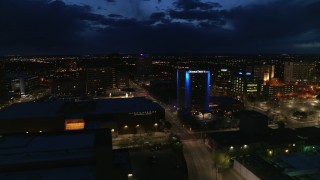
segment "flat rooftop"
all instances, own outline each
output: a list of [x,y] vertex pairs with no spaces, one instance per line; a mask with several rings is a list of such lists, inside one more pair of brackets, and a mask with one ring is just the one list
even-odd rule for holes
[[79,159],[83,160],[93,158],[95,147],[112,147],[111,136],[106,129],[101,129],[97,130],[73,131],[66,131],[54,133],[32,133],[28,134],[22,133],[1,135],[0,140],[0,172],[11,167],[20,167],[24,165],[36,164],[46,162],[68,161],[70,160]]
[[97,115],[112,114],[121,113],[140,112],[161,111],[165,111],[159,104],[155,103],[148,99],[141,97],[136,98],[124,98],[104,99],[87,101],[73,102],[31,102],[15,104],[7,108],[0,111],[0,120],[6,120],[40,118],[62,118],[66,116],[75,117],[73,116],[80,117],[86,115]]
[[301,179],[320,179],[320,163],[319,165],[320,159],[320,154],[318,153],[310,153],[300,152],[302,153],[289,154],[291,155],[283,154],[278,156],[279,161],[280,160],[287,165],[286,170],[285,168],[285,173],[292,177],[301,177]]

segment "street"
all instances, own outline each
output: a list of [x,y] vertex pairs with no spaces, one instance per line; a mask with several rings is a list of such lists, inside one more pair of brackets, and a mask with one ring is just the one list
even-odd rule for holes
[[[169,107],[163,103],[159,103],[159,101],[152,96],[148,95],[147,99],[148,98],[155,102],[157,102],[165,109],[165,113],[166,120],[170,122],[172,125],[170,132],[174,134],[178,134],[183,144],[183,150],[187,165],[188,169],[189,180],[208,180],[217,179],[216,169],[215,171],[214,166],[209,149],[202,139],[197,138],[193,132],[189,129],[184,128],[184,124],[181,124],[177,116],[174,112],[171,112]],[[229,180],[242,180],[244,179],[235,173],[232,169],[227,169],[223,174],[219,173],[218,179],[220,180],[224,179]],[[143,95],[147,94],[145,90],[136,84],[132,83],[135,89],[137,89],[135,96]],[[222,177],[226,175],[226,178]]]

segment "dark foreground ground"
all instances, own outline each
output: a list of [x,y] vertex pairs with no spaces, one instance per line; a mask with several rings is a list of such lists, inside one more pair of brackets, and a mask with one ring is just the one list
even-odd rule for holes
[[167,149],[155,150],[146,149],[130,152],[130,154],[134,177],[134,179],[143,180],[169,180],[173,179],[178,180],[188,180],[188,174],[186,165],[184,157],[180,154],[174,152],[169,148],[165,148]]

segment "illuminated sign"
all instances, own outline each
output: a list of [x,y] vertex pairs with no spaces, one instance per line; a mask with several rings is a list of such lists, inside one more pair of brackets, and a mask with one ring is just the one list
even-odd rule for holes
[[239,75],[242,75],[244,73],[240,72],[239,71]]
[[208,73],[210,71],[198,70],[196,71],[189,71],[189,73]]
[[251,73],[250,72],[246,72],[246,75],[251,75]]
[[222,72],[226,72],[228,70],[226,69],[221,69]]
[[150,115],[156,113],[156,111],[147,111],[143,112],[137,112],[129,113],[130,114],[134,114],[132,115],[137,116]]
[[65,130],[79,130],[84,129],[85,123],[83,119],[68,119],[66,120],[65,121]]

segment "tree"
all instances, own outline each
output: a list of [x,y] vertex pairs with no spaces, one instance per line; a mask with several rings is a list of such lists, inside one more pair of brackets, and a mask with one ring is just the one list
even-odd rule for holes
[[211,157],[214,163],[216,170],[216,175],[218,180],[218,175],[219,169],[224,169],[229,167],[230,165],[230,157],[226,154],[221,151],[217,150],[216,150],[212,152]]

